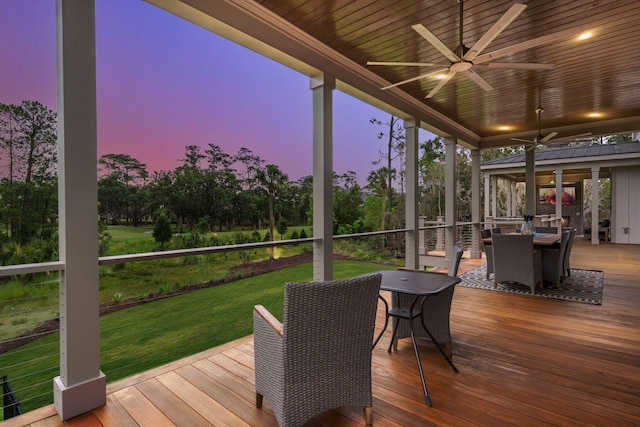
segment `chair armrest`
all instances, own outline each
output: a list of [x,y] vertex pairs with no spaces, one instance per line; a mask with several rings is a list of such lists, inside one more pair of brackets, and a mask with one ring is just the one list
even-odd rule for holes
[[254,311],[260,315],[265,322],[265,323],[269,325],[278,336],[282,338],[283,334],[283,327],[282,323],[273,316],[264,306],[260,305],[254,306]]

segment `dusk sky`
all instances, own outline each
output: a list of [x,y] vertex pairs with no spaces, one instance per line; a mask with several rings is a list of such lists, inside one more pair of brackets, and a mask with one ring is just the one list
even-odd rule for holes
[[[98,155],[113,153],[129,154],[147,165],[148,171],[173,170],[184,156],[184,146],[194,144],[206,148],[209,143],[219,145],[229,154],[235,154],[240,147],[247,147],[267,162],[276,164],[293,180],[312,173],[312,95],[307,77],[140,0],[96,0],[98,133]],[[17,104],[24,100],[36,100],[56,111],[56,95],[55,0],[0,0],[0,103]],[[353,169],[362,185],[385,143],[376,137],[383,128],[368,123],[373,116],[386,123],[390,115],[335,90],[334,95],[334,170],[340,174]],[[430,138],[431,134],[421,130],[420,142]]]

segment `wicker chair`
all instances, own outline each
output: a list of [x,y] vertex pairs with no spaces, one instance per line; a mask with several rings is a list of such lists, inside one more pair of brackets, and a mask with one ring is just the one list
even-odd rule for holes
[[570,256],[571,252],[575,239],[576,233],[576,229],[571,229],[568,241],[563,260],[563,278],[570,276]]
[[550,233],[554,234],[558,233],[558,227],[544,226],[537,227],[536,225],[535,229],[536,233]]
[[262,306],[254,307],[254,337],[256,406],[261,409],[264,396],[268,399],[280,426],[300,426],[321,412],[334,408],[348,406],[363,407],[366,424],[372,425],[371,353],[381,274],[369,274],[346,280],[304,283],[285,283],[283,323],[281,323]]
[[553,282],[557,286],[559,286],[564,277],[564,259],[570,235],[569,231],[562,232],[560,244],[556,247],[544,248],[542,250],[542,257],[543,279],[544,282]]
[[[490,243],[483,243],[484,250],[486,259],[486,279],[489,280],[489,276],[493,273],[493,249]],[[482,229],[481,232],[481,236],[483,239],[491,237],[492,233],[491,229]]]
[[[452,345],[450,329],[450,315],[451,303],[455,287],[455,285],[438,294],[428,298],[422,303],[422,317],[426,326],[432,334],[434,338],[443,349],[450,359],[452,355]],[[393,348],[397,350],[397,340],[401,338],[410,338],[410,327],[409,322],[393,318],[393,327],[396,332],[394,341],[392,342]],[[450,276],[456,276],[463,252],[461,248],[455,246],[447,274]],[[414,297],[410,295],[396,295],[395,292],[392,296],[392,307],[410,307]],[[428,337],[428,334],[422,325],[420,317],[416,317],[413,321],[414,337]]]
[[492,241],[494,260],[494,288],[498,283],[509,282],[515,282],[523,284],[529,287],[532,293],[535,293],[535,287],[542,284],[542,272],[541,251],[533,248],[533,235],[517,235],[493,234]]

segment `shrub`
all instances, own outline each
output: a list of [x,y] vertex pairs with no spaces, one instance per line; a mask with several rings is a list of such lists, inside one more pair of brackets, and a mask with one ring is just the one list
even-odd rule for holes
[[163,251],[164,249],[164,244],[170,241],[172,237],[172,233],[171,226],[169,220],[165,214],[161,214],[158,219],[153,230],[153,236],[156,241],[160,243]]

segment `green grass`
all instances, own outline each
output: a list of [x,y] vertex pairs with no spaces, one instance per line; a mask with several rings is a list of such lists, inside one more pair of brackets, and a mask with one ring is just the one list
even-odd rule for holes
[[[251,276],[253,271],[250,265],[241,272],[230,273],[231,267],[269,259],[269,249],[263,248],[197,256],[99,266],[99,304],[116,303],[126,303],[128,299],[147,299],[169,294],[188,286],[204,287],[210,282],[226,281]],[[10,339],[32,330],[41,322],[58,317],[59,306],[57,273],[38,273],[19,277],[0,284],[0,341]],[[151,227],[109,226],[108,231],[113,235],[108,255],[130,253],[151,252],[159,249],[150,232]],[[402,261],[376,254],[373,240],[356,239],[335,241],[334,252],[352,255],[358,259],[379,262],[395,262],[402,265]],[[312,249],[310,243],[293,246],[275,247],[276,259],[306,253]],[[220,239],[231,239],[236,231],[216,233]],[[294,229],[299,232],[303,226],[289,227],[289,235]],[[245,230],[248,236],[253,231]]]
[[153,228],[152,226],[142,226],[138,227],[126,226],[108,226],[107,230],[114,240],[119,240],[141,238],[151,240],[153,240],[152,232]]
[[[312,264],[308,263],[198,291],[123,310],[103,316],[100,320],[101,340],[101,368],[111,382],[225,343],[252,333],[252,307],[256,304],[263,304],[278,318],[282,319],[283,284],[288,281],[309,281],[313,278]],[[59,374],[59,334],[55,333],[0,356],[0,364],[9,376],[14,392],[20,398],[24,412],[52,403],[51,379]],[[334,277],[338,280],[382,269],[394,268],[377,264],[352,261],[335,261],[334,266]]]

